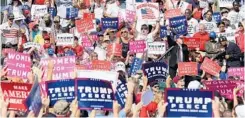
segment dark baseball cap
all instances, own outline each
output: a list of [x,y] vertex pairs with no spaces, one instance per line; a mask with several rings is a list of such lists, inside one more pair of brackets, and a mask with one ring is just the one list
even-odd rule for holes
[[14,19],[14,14],[10,13],[8,15],[8,19]]

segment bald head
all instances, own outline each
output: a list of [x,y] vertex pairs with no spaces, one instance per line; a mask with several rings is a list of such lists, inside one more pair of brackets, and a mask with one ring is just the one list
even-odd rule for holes
[[199,32],[204,33],[206,30],[206,26],[203,24],[199,24]]

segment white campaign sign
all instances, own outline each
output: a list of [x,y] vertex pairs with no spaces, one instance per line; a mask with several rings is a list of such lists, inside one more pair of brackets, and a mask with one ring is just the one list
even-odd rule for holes
[[22,45],[24,46],[22,47],[26,48],[24,49],[34,47],[38,49],[42,48],[41,47],[41,45],[37,43],[33,42],[28,42]]
[[166,51],[166,47],[165,42],[152,42],[147,44],[147,48],[148,54],[164,54]]
[[137,3],[136,6],[136,14],[138,15],[138,19],[151,20],[157,20],[159,17],[160,12],[159,11],[159,4],[155,3]]
[[32,5],[31,10],[31,19],[39,18],[43,16],[48,13],[48,9],[46,5]]
[[74,38],[73,34],[67,33],[60,33],[62,34],[57,34],[56,40],[57,42],[57,46],[62,46],[73,45],[74,43]]

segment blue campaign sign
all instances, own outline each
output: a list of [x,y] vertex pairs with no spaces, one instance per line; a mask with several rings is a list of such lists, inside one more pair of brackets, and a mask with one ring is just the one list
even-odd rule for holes
[[112,87],[111,82],[103,80],[93,79],[76,79],[76,86],[75,90],[77,90],[76,95],[77,93],[78,105],[80,109],[95,109],[108,110],[112,110],[112,108],[114,97],[114,93]]
[[37,79],[36,80],[33,85],[28,97],[27,98],[25,102],[26,103],[26,107],[27,107],[29,111],[34,111],[32,112],[36,115],[34,116],[38,116],[39,113],[42,106],[41,94],[41,90],[38,82]]
[[167,27],[166,26],[162,26],[160,29],[160,38],[163,38],[167,36]]
[[53,7],[49,7],[48,10],[49,14],[53,17],[56,16],[56,12],[57,13],[55,8]]
[[118,78],[120,79],[118,80],[116,90],[117,90],[115,94],[115,97],[118,102],[121,106],[121,108],[124,108],[126,100],[127,91],[128,91],[126,83],[126,80],[122,78]]
[[102,23],[102,29],[105,30],[108,28],[112,29],[116,29],[117,30],[119,26],[118,18],[103,18],[101,19]]
[[176,17],[170,18],[169,21],[170,27],[172,27],[176,25],[184,23],[186,25],[187,25],[187,21],[185,16],[178,16]]
[[66,8],[66,18],[69,19],[73,19],[77,17],[78,15],[78,10],[79,12],[78,8]]
[[169,117],[212,117],[212,104],[213,92],[211,91],[206,91],[190,89],[167,89],[166,94],[166,100],[168,104],[166,110],[166,116]]
[[135,57],[131,65],[130,71],[129,75],[133,75],[136,74],[136,71],[140,70],[142,66],[143,60],[139,58],[137,58]]
[[147,76],[148,80],[148,84],[156,81],[159,82],[163,82],[167,79],[168,73],[168,65],[166,63],[162,62],[151,62],[143,64],[143,71],[146,76]]
[[72,102],[73,99],[74,101],[75,95],[75,80],[73,79],[68,79],[64,80],[50,81],[48,81],[46,82],[47,92],[48,96],[49,94],[50,100],[50,106],[52,106],[57,102],[55,101],[62,100],[66,100],[68,102]]
[[187,30],[187,25],[184,23],[181,23],[171,26],[172,30],[175,34],[182,35],[184,35],[188,33]]
[[213,19],[217,22],[215,23],[220,23],[221,21],[221,16],[220,12],[214,12],[212,18],[213,16]]

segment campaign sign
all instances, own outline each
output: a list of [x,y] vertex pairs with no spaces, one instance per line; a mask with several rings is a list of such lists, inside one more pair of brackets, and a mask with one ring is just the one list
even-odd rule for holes
[[147,62],[149,63],[144,63],[142,66],[144,74],[147,76],[148,80],[148,84],[153,82],[156,81],[160,82],[163,81],[163,83],[166,79],[168,75],[168,65],[166,63],[162,62]]
[[114,54],[114,56],[122,56],[122,45],[120,44],[112,43],[114,44],[109,44],[107,47],[107,54],[110,55]]
[[86,32],[86,29],[88,31],[94,29],[94,23],[92,19],[80,19],[75,21],[76,27],[78,32],[81,33]]
[[27,54],[16,52],[10,52],[9,51],[8,56],[7,62],[8,70],[7,76],[10,77],[19,77],[23,79],[26,79],[27,78],[27,74],[31,71],[31,59],[29,54]]
[[165,42],[150,42],[149,44],[148,42],[147,49],[148,54],[164,54],[166,51],[166,46]]
[[139,40],[135,41],[130,41],[129,43],[129,47],[130,53],[143,53],[145,48],[146,48],[146,45],[144,40]]
[[11,52],[15,52],[15,49],[11,48],[6,48],[2,49],[2,54],[5,55]]
[[136,74],[136,73],[139,69],[140,71],[142,66],[143,60],[139,58],[137,58],[135,57],[133,60],[133,62],[132,62],[129,75],[133,75]]
[[74,38],[73,34],[69,33],[59,33],[61,34],[57,34],[56,39],[57,42],[56,43],[57,46],[70,46],[74,44]]
[[55,17],[57,13],[56,8],[54,7],[49,7],[48,9],[48,13],[51,14],[52,17]]
[[205,91],[189,89],[182,89],[184,90],[178,89],[167,89],[166,94],[166,100],[165,100],[168,104],[166,110],[166,117],[212,117],[212,104],[213,92],[211,91]]
[[204,85],[206,86],[208,90],[218,91],[221,95],[222,96],[223,96],[229,99],[233,99],[233,90],[234,88],[239,86],[243,86],[243,88],[239,91],[237,95],[239,96],[243,96],[244,90],[244,83],[242,81],[234,80],[216,80],[212,81],[204,81]]
[[33,42],[26,42],[28,43],[24,43],[23,46],[26,50],[26,48],[30,48],[34,47],[39,50],[41,47],[41,45],[37,43]]
[[8,109],[17,110],[27,110],[27,108],[25,106],[24,102],[27,97],[28,96],[30,91],[32,87],[32,84],[22,83],[13,83],[5,82],[1,82],[2,94],[5,96],[3,97],[9,98],[9,102]]
[[118,18],[103,18],[101,19],[102,21],[102,29],[105,30],[109,28],[112,29],[116,29],[117,30],[119,26],[119,23]]
[[72,8],[66,8],[66,18],[69,19],[73,19],[77,17],[78,15],[78,13],[79,9],[77,8],[70,7]]
[[200,68],[204,71],[214,76],[216,76],[218,73],[219,75],[219,73],[221,69],[221,68],[218,63],[217,63],[206,57],[203,62]]
[[192,75],[196,76],[198,74],[197,63],[195,62],[179,62],[178,65],[178,74],[179,76]]
[[46,14],[47,14],[48,10],[47,5],[32,5],[31,10],[31,19],[33,20],[37,18],[40,18]]
[[114,93],[112,87],[111,82],[103,80],[95,79],[76,79],[76,86],[75,90],[77,90],[76,92],[78,101],[78,105],[80,109],[93,109],[108,110],[112,110],[112,108],[114,97]]
[[181,16],[182,14],[180,9],[170,9],[164,12],[166,13],[163,15],[165,15],[165,19],[167,19],[172,18],[177,16]]
[[[201,41],[200,43],[200,38],[189,37],[185,37],[184,40],[184,44],[186,44],[188,48],[188,49],[192,50],[200,47]],[[205,44],[204,43],[204,45],[205,45]]]
[[220,23],[221,21],[221,16],[220,12],[214,12],[212,18],[217,22],[215,23]]
[[111,62],[110,61],[96,60],[92,60],[92,69],[95,70],[99,70],[110,71],[111,69]]
[[116,99],[121,106],[121,108],[124,108],[126,101],[126,96],[128,91],[126,83],[126,80],[124,79],[119,79],[117,83],[116,91],[115,96]]
[[83,13],[83,19],[95,19],[95,14],[93,13]]
[[169,18],[169,21],[170,27],[174,26],[178,24],[182,24],[183,23],[187,25],[187,21],[185,16],[179,16],[175,17]]
[[53,80],[57,80],[64,79],[72,78],[74,73],[75,63],[76,63],[75,58],[74,56],[67,56],[63,57],[59,57],[50,59],[41,59],[40,64],[44,69],[44,79],[48,78],[47,77],[48,66],[49,60],[53,61],[54,63],[53,73],[52,78]]
[[175,34],[182,35],[184,35],[188,33],[187,30],[187,25],[184,23],[181,23],[171,26],[172,30]]
[[59,100],[66,100],[68,102],[72,102],[73,99],[74,101],[75,95],[75,80],[73,79],[67,79],[65,80],[50,81],[46,81],[46,89],[47,87],[46,91],[48,95],[50,98],[50,106],[52,106]]
[[136,6],[136,14],[138,15],[138,19],[140,20],[144,19],[142,20],[154,20],[158,19],[160,14],[159,9],[159,4],[155,3],[148,2],[146,3],[137,3]]
[[126,21],[132,23],[135,21],[135,17],[136,13],[135,11],[129,10],[126,9],[125,13],[126,11]]
[[160,31],[160,38],[168,37],[167,36],[167,27],[165,26],[161,26]]
[[229,67],[228,70],[228,76],[231,76],[240,78],[240,80],[244,80],[244,67]]
[[[83,47],[93,47],[93,46],[92,42],[87,35],[81,35],[80,39],[81,37],[81,42],[83,43],[81,43]],[[80,43],[79,42],[79,44],[80,44]]]

